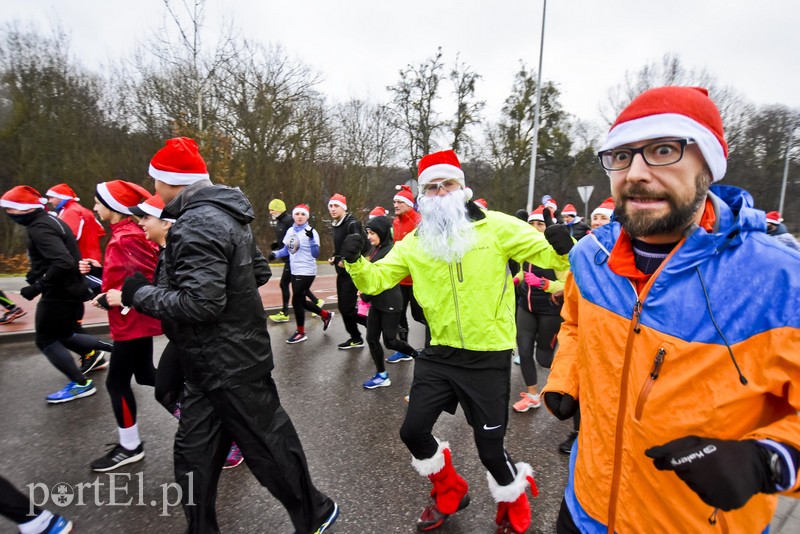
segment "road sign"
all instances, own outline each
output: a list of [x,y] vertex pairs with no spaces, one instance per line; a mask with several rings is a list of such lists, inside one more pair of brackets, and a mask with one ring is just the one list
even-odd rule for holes
[[590,197],[593,191],[594,186],[581,186],[577,187],[579,194],[581,198],[584,203],[588,203]]

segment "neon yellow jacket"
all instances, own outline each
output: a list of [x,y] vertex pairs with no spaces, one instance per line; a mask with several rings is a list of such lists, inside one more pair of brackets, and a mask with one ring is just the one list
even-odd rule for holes
[[542,233],[516,218],[496,211],[484,211],[485,218],[474,221],[475,240],[473,248],[458,262],[448,262],[432,259],[420,246],[416,230],[397,243],[387,256],[373,264],[362,257],[354,263],[344,263],[358,289],[367,294],[377,294],[395,285],[410,273],[414,281],[414,295],[423,309],[431,331],[431,345],[446,346],[477,351],[495,351],[515,348],[515,304],[514,287],[507,263],[510,258],[521,263],[527,261],[543,267],[558,270],[569,270],[568,255],[560,256],[552,249]]

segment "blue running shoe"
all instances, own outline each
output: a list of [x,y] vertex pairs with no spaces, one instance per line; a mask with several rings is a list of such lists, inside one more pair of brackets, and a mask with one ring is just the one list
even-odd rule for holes
[[52,404],[68,402],[80,398],[90,396],[96,393],[96,389],[92,380],[88,380],[84,385],[80,385],[74,382],[70,382],[61,390],[46,397],[47,403],[54,403]]
[[49,523],[47,527],[43,532],[46,534],[67,534],[72,532],[73,524],[68,520],[59,515],[54,514]]
[[405,361],[409,361],[413,360],[413,357],[400,352],[396,352],[385,359],[389,363],[397,363]]
[[380,387],[386,387],[391,385],[391,382],[388,376],[382,377],[380,373],[376,373],[374,376],[363,383],[363,387],[367,389],[374,389]]
[[[323,523],[314,530],[312,534],[322,534],[329,528],[334,524],[338,517],[339,513],[339,509],[337,503],[333,502],[334,507],[332,511],[323,522]],[[298,534],[296,530],[294,534]]]

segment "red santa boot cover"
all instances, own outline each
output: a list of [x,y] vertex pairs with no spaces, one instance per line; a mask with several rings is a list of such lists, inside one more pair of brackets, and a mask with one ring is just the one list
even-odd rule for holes
[[420,474],[429,478],[434,486],[430,496],[435,498],[436,506],[442,514],[449,515],[465,507],[468,503],[468,483],[457,473],[452,464],[448,442],[439,442],[438,448],[433,457],[420,460],[413,457],[412,465]]
[[516,534],[524,533],[529,527],[531,522],[531,510],[526,491],[529,485],[533,496],[538,496],[538,489],[534,480],[531,466],[523,461],[515,464],[517,473],[513,482],[504,486],[498,485],[492,475],[487,472],[487,479],[490,491],[498,505],[496,523],[500,528],[496,532],[512,532]]

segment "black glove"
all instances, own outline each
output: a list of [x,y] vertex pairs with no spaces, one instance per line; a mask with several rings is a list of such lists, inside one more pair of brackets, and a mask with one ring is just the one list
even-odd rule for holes
[[574,397],[568,394],[564,394],[553,392],[546,392],[544,395],[545,406],[560,420],[566,420],[570,418],[578,411],[579,403]]
[[753,440],[721,440],[690,435],[644,451],[647,456],[654,459],[654,466],[660,470],[671,470],[699,496],[708,505],[726,511],[741,508],[755,493],[774,493],[777,489],[771,479],[770,461],[772,456],[770,450]]
[[365,240],[363,236],[359,234],[350,234],[345,239],[342,245],[340,253],[344,260],[350,263],[356,262],[361,256],[361,252],[363,249],[365,244]]
[[27,300],[31,300],[37,296],[42,293],[42,287],[41,283],[37,281],[33,285],[26,286],[20,289],[20,295]]
[[132,276],[126,278],[123,284],[121,292],[121,298],[123,306],[132,306],[135,293],[142,287],[152,283],[141,272],[137,272]]
[[102,293],[102,294],[98,296],[95,300],[103,309],[108,310],[109,310],[110,306],[108,302],[106,293]]
[[270,244],[270,250],[275,251],[280,250],[282,247],[283,249],[283,244],[278,242],[274,242]]
[[305,231],[305,233],[308,239],[311,240],[313,239],[313,229],[310,227],[308,227]]
[[[569,230],[564,224],[553,224],[545,229],[544,233],[548,242],[556,252],[557,254],[562,255],[569,253],[574,245],[573,239],[570,235]],[[545,213],[545,219],[549,218],[548,217],[547,213]]]
[[276,258],[276,254],[273,252],[272,252],[267,256],[268,261],[274,261]]

